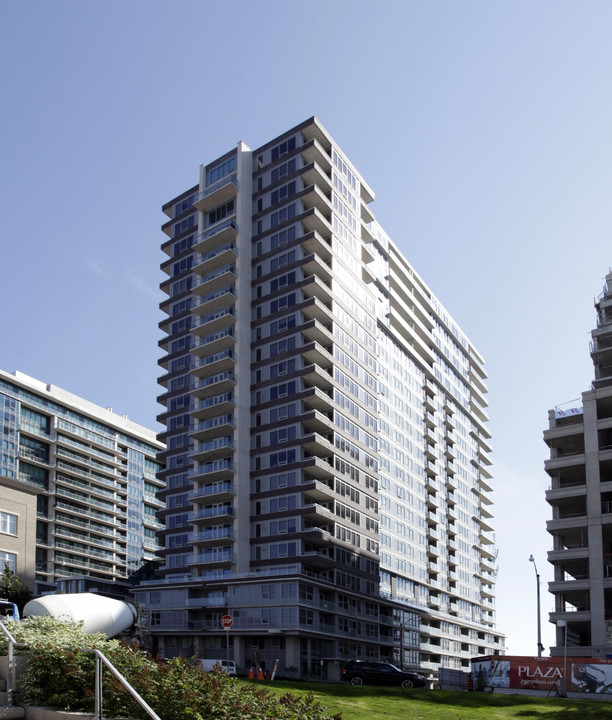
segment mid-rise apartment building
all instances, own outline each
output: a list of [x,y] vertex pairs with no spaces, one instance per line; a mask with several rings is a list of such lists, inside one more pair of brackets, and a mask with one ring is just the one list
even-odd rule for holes
[[557,624],[555,647],[551,648],[551,654],[584,657],[608,656],[612,649],[612,271],[609,271],[602,294],[596,299],[597,325],[592,331],[591,354],[594,366],[594,378],[591,389],[582,394],[582,403],[549,411],[549,427],[544,433],[544,439],[550,449],[550,459],[546,461],[545,468],[551,478],[551,486],[545,497],[552,507],[552,518],[546,525],[553,538],[553,548],[547,556],[554,567],[554,579],[548,587],[555,599],[555,608],[549,619]]
[[[56,578],[85,575],[108,580],[125,580],[146,562],[156,560],[156,552],[159,548],[156,533],[162,526],[155,514],[164,505],[155,495],[164,485],[157,477],[160,466],[156,456],[163,448],[153,431],[55,386],[41,382],[19,372],[12,374],[0,370],[0,475],[29,488],[36,493],[36,547],[35,568],[27,568],[34,578],[36,594],[54,590]],[[7,549],[3,556],[17,567],[23,567],[14,552]],[[12,511],[11,527],[17,537],[20,522],[19,513]]]
[[[496,554],[491,513],[490,435],[487,429],[485,372],[481,356],[375,219],[370,207],[374,193],[320,123],[314,117],[252,152],[244,143],[200,169],[199,182],[166,204],[164,282],[162,364],[164,443],[164,520],[162,578],[138,589],[138,599],[151,604],[153,633],[161,653],[215,657],[229,645],[238,666],[279,661],[279,673],[293,667],[304,677],[326,675],[331,659],[384,658],[408,668],[468,667],[471,656],[502,652],[504,639],[495,629],[494,595]],[[232,616],[229,638],[219,623],[223,614]]]

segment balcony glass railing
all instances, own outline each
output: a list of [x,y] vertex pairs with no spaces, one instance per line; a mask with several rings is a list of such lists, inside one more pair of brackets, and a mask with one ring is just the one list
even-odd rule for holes
[[189,542],[223,540],[233,540],[235,536],[232,527],[228,527],[226,528],[213,528],[197,533],[189,533]]
[[95,467],[112,475],[120,476],[120,473],[115,468],[100,462],[88,456],[86,457],[77,453],[74,453],[62,447],[58,447],[56,451],[56,455],[60,455],[66,457],[85,463],[90,466]]
[[102,445],[114,449],[115,447],[115,441],[109,438],[107,438],[99,434],[85,429],[62,419],[58,418],[57,423],[58,429],[63,429]]
[[218,361],[225,359],[233,359],[234,355],[231,348],[204,357],[198,362],[196,366],[197,368],[204,367]]
[[194,386],[194,390],[205,388],[219,383],[228,380],[233,382],[235,379],[234,373],[231,371],[225,371],[202,379],[197,382]]
[[233,459],[223,459],[203,464],[196,468],[192,468],[188,473],[188,476],[196,476],[228,470],[233,470]]
[[97,474],[75,465],[58,460],[57,461],[57,467],[70,471],[82,477],[85,477],[97,483],[103,484],[116,489],[117,491],[121,490],[125,493],[127,492],[126,487],[119,484],[103,476]]
[[18,479],[22,482],[41,488],[47,489],[48,483],[46,479],[20,471],[18,474]]
[[216,312],[215,312],[201,318],[195,327],[200,327],[223,317],[228,316],[235,316],[235,312],[232,306],[228,306]]
[[235,220],[235,215],[232,218],[226,219],[212,226],[196,237],[195,244],[199,243],[206,240],[227,228],[231,228],[237,232],[238,232],[238,226]]
[[235,266],[232,264],[228,264],[219,269],[205,275],[201,277],[197,283],[196,282],[196,287],[200,286],[209,282],[219,277],[228,273],[235,273]]
[[89,536],[67,530],[65,528],[56,526],[55,534],[58,536],[69,537],[81,542],[104,546],[104,547],[115,548],[115,544],[113,541],[100,538],[96,536]]
[[226,425],[234,426],[233,417],[232,413],[228,413],[211,418],[203,421],[190,424],[190,432],[197,432],[209,430],[222,425]]
[[57,487],[55,494],[75,499],[88,505],[92,505],[104,509],[114,511],[118,510],[112,505],[105,502],[96,500],[82,493],[74,492],[62,487]]
[[[123,522],[110,514],[100,513],[93,510],[85,510],[84,508],[75,506],[70,504],[57,501],[55,506],[56,508],[68,510],[74,512],[78,512],[80,515],[95,518],[109,522],[109,523],[118,524],[123,527],[126,525]],[[59,487],[56,494],[60,495],[63,494],[70,496],[68,491],[64,493],[59,492]]]
[[233,517],[235,513],[234,508],[230,505],[216,505],[216,506],[204,508],[199,511],[189,513],[189,520],[205,519],[217,517],[225,515],[231,516]]
[[232,286],[225,286],[225,287],[210,293],[201,297],[198,303],[198,307],[199,306],[203,305],[219,297],[226,295],[230,295],[235,297],[235,288]]
[[[109,462],[119,462],[119,459],[110,454],[92,447],[93,446],[86,445],[74,439],[67,436],[62,435],[58,437],[58,442],[69,445],[83,452],[87,453],[87,457],[93,455]],[[107,466],[104,466],[106,470]]]
[[191,454],[202,453],[225,448],[230,449],[234,448],[233,436],[227,436],[208,441],[195,446]]
[[209,551],[195,555],[194,558],[194,562],[200,563],[217,562],[235,562],[235,553],[230,549],[218,549],[214,548]]
[[233,339],[235,337],[234,332],[232,328],[227,328],[211,334],[205,337],[201,338],[197,346],[202,347],[209,344],[221,339],[228,337]]
[[233,392],[225,392],[206,399],[202,400],[195,404],[194,411],[197,411],[210,408],[210,407],[227,402],[233,402]]
[[188,495],[189,499],[200,498],[215,495],[221,493],[234,492],[234,486],[232,482],[220,482],[202,486],[189,492]]
[[205,254],[201,255],[198,259],[198,263],[206,262],[211,259],[229,250],[236,251],[236,247],[234,243],[226,243],[220,247]]
[[238,182],[237,175],[233,174],[234,175],[229,175],[221,179],[210,185],[196,195],[194,202],[195,203],[207,197],[221,188],[231,183],[233,185],[238,189]]
[[42,463],[48,463],[47,451],[35,450],[30,448],[24,447],[19,447],[19,456],[27,459]]

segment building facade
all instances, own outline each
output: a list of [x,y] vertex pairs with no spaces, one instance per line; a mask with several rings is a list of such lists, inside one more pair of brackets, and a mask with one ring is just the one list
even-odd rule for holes
[[37,495],[41,492],[38,488],[22,483],[15,479],[0,476],[0,573],[4,571],[7,566],[15,574],[33,591],[35,586],[36,534],[37,512]]
[[591,355],[594,366],[594,380],[590,390],[582,394],[582,403],[570,408],[559,408],[549,411],[549,427],[544,433],[544,439],[550,449],[550,459],[546,461],[545,468],[551,478],[551,486],[546,495],[548,503],[552,506],[552,519],[547,522],[547,530],[553,537],[553,550],[548,553],[549,562],[554,566],[554,581],[548,586],[555,599],[555,608],[549,619],[557,624],[555,647],[551,648],[551,654],[584,657],[608,656],[612,651],[612,271],[609,271],[602,294],[596,299],[597,327],[592,330]]
[[[319,122],[314,117],[252,152],[244,143],[200,169],[199,183],[164,205],[165,292],[162,349],[163,421],[165,500],[162,578],[139,588],[138,599],[151,604],[153,630],[161,653],[213,657],[231,644],[231,655],[241,669],[260,662],[314,678],[326,673],[329,659],[383,657],[407,668],[469,667],[470,656],[503,651],[503,639],[495,629],[494,594],[496,556],[492,526],[485,374],[481,356],[375,220],[370,207],[374,194]],[[219,622],[224,613],[233,617],[229,638]]]
[[154,432],[110,411],[54,386],[43,383],[19,372],[12,374],[0,370],[0,434],[2,444],[0,458],[0,475],[36,491],[35,565],[27,570],[35,579],[35,594],[54,590],[56,578],[87,575],[100,579],[125,580],[146,562],[155,560],[159,547],[156,532],[162,527],[155,513],[164,505],[155,495],[164,484],[156,477],[160,467],[156,456],[164,446],[156,440]]

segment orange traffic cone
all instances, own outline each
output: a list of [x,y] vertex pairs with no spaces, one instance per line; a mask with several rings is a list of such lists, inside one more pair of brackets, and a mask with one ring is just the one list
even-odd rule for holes
[[248,678],[249,679],[253,679],[254,677],[253,667],[251,666],[249,671]]
[[264,678],[261,666],[259,666],[258,675],[258,680],[263,680]]

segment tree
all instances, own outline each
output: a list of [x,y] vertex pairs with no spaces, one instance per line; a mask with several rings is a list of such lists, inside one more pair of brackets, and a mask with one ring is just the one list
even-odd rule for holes
[[21,616],[23,609],[27,602],[33,598],[33,594],[24,581],[21,580],[16,574],[12,572],[7,561],[5,564],[4,572],[0,579],[0,597],[9,601],[17,605]]

